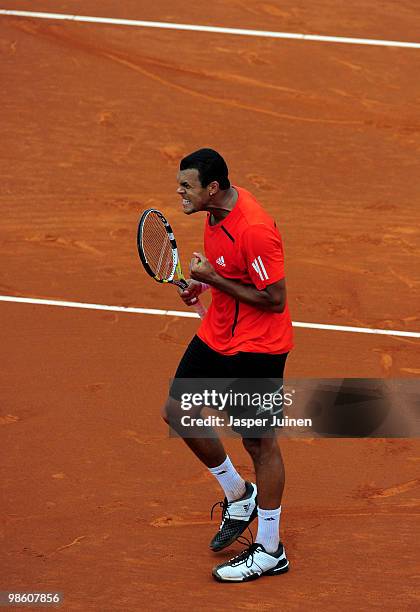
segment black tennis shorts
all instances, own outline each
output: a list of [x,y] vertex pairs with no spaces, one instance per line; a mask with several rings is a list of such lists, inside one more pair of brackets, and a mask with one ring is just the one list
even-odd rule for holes
[[[226,380],[230,381],[224,390],[255,397],[256,393],[263,397],[268,397],[272,394],[283,393],[283,374],[288,353],[276,354],[249,352],[240,352],[234,355],[226,355],[216,352],[203,342],[198,336],[194,336],[180,361],[170,388],[170,397],[179,401],[186,388],[185,382],[191,382],[191,392],[201,392],[211,379]],[[252,405],[245,403],[241,405],[228,403],[225,408],[229,416],[247,420],[265,417],[267,425],[258,425],[258,431],[267,431],[271,429],[270,425],[273,412],[278,418],[282,418],[282,407],[278,400],[273,410],[253,402]],[[237,425],[231,428],[245,437],[250,437],[257,432],[248,426]],[[196,385],[187,379],[199,379]]]

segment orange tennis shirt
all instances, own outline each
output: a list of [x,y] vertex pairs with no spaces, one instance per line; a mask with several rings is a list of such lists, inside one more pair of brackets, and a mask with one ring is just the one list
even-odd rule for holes
[[[204,236],[205,255],[217,272],[223,277],[253,286],[260,290],[284,278],[284,255],[281,237],[274,221],[264,210],[252,194],[242,188],[235,187],[239,197],[234,207],[224,220],[213,226],[210,225],[210,213],[207,217]],[[293,336],[291,319],[287,302],[283,313],[275,313],[260,309],[239,301],[224,292],[212,287],[212,301],[207,313],[198,330],[197,334],[210,348],[223,354],[230,355],[240,352],[251,352],[277,354],[288,352],[293,346]]]

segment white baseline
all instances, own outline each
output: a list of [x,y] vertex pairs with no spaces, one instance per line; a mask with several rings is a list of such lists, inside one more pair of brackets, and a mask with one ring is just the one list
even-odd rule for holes
[[[182,311],[144,308],[103,305],[98,304],[67,301],[7,296],[0,296],[0,302],[8,302],[61,307],[95,310],[142,314],[162,316],[171,316],[189,318],[200,318],[197,313],[190,311]],[[403,331],[366,328],[346,326],[324,324],[300,322],[293,322],[293,326],[302,328],[324,330],[370,334],[416,338],[420,338],[420,332]]]
[[0,15],[41,19],[65,20],[70,21],[141,27],[190,31],[234,35],[249,36],[282,39],[308,41],[351,44],[393,47],[412,48],[420,49],[420,42],[406,42],[390,40],[372,39],[316,35],[284,32],[222,27],[188,24],[137,20],[76,15],[66,14],[0,9]]

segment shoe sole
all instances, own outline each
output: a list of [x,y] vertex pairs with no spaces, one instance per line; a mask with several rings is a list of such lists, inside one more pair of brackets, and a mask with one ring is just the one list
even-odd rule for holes
[[233,537],[223,545],[216,547],[212,547],[210,544],[210,549],[214,552],[218,552],[224,549],[234,543],[242,534],[253,521],[257,518],[258,514],[258,506],[256,505],[252,513],[248,522],[246,522],[242,530]]
[[269,570],[260,574],[254,574],[248,577],[238,580],[228,580],[221,577],[216,573],[212,573],[213,577],[217,582],[230,583],[241,583],[255,580],[264,576],[273,576],[285,573],[289,571],[290,566],[289,561],[286,566],[276,569]]

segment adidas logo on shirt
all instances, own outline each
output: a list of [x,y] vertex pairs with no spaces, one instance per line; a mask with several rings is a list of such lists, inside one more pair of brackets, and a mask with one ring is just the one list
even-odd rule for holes
[[262,281],[270,279],[267,273],[264,265],[260,256],[258,256],[253,260],[252,265],[252,266],[259,276]]
[[216,263],[221,266],[225,267],[226,265],[224,259],[223,255],[222,257],[221,255],[220,257],[216,259]]

